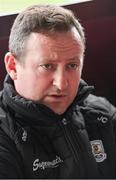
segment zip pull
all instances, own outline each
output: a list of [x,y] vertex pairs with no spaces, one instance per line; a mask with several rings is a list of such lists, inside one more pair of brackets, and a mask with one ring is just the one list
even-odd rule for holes
[[66,123],[68,123],[66,118],[63,118],[62,121],[63,124],[66,125],[68,124]]
[[27,131],[24,129],[22,136],[22,141],[26,142],[27,138]]

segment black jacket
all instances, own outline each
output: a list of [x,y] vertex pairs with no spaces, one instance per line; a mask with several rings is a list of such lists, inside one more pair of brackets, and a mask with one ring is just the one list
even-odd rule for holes
[[7,75],[4,85],[3,91],[1,92],[0,101],[1,106],[0,111],[0,178],[34,178],[47,179],[88,178],[116,178],[116,142],[115,138],[116,132],[116,110],[108,101],[100,97],[97,97],[91,94],[93,88],[89,86],[82,80],[80,84],[79,91],[74,101],[68,109],[63,115],[58,115],[48,108],[41,104],[37,104],[31,101],[25,99],[16,94],[14,89],[12,80]]

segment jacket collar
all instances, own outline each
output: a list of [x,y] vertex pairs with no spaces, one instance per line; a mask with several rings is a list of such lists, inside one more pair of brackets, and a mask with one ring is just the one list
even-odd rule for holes
[[[38,123],[38,116],[39,118],[39,123],[44,123],[44,119],[47,119],[46,122],[50,123],[55,123],[55,121],[57,121],[61,119],[68,114],[72,114],[75,109],[76,105],[78,106],[83,103],[84,99],[90,94],[93,89],[93,86],[89,86],[82,80],[81,80],[78,93],[74,101],[63,115],[59,115],[55,113],[50,109],[44,105],[35,103],[35,102],[26,99],[17,94],[14,88],[13,82],[10,77],[11,76],[7,75],[4,82],[3,96],[5,105],[12,110],[19,115],[25,117],[25,119],[31,119],[30,123]],[[33,118],[33,122],[32,121]]]

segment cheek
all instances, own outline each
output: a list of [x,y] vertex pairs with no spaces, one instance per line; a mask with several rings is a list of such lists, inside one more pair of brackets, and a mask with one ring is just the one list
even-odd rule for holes
[[45,76],[41,74],[38,74],[34,76],[34,81],[33,79],[35,86],[34,84],[36,90],[37,89],[41,94],[45,94],[47,91],[47,89],[48,91],[51,85],[51,78],[48,77],[50,76]]
[[70,83],[71,83],[76,86],[76,84],[77,86],[80,81],[81,75],[81,71],[77,71],[77,72],[72,73],[69,75]]
[[76,74],[72,76],[70,76],[71,78],[70,79],[70,83],[69,84],[70,90],[72,94],[77,94],[78,89],[80,81],[81,75],[79,72],[78,74]]

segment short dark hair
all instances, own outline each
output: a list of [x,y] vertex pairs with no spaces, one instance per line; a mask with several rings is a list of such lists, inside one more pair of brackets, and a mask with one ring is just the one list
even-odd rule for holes
[[75,17],[73,12],[72,11],[62,7],[54,5],[34,5],[27,8],[17,16],[15,20],[11,29],[11,31],[9,39],[9,50],[15,57],[20,58],[20,57],[23,53],[24,49],[26,43],[25,43],[32,31],[33,32],[43,32],[41,31],[57,32],[55,31],[61,32],[70,30],[72,26],[76,27],[76,28],[79,33],[84,45],[85,45],[85,37],[82,25],[81,25],[76,17]]

